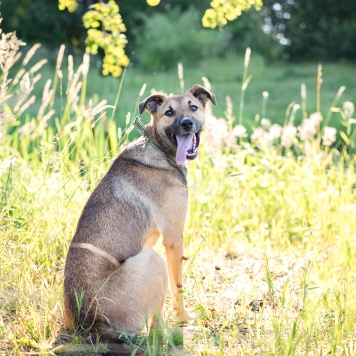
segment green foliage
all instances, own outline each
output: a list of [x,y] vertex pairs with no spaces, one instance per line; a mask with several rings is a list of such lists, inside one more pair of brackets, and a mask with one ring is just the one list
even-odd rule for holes
[[224,31],[227,31],[230,35],[230,41],[232,46],[236,49],[242,52],[248,47],[250,47],[253,53],[257,53],[261,55],[266,59],[277,59],[281,58],[282,48],[275,36],[267,34],[263,31],[264,23],[264,18],[261,12],[253,8],[245,12],[235,21],[231,21],[224,27]]
[[[128,43],[124,48],[118,39],[119,50],[109,52],[105,66],[105,72],[113,70],[116,76],[120,71],[115,65],[118,56],[123,52],[135,62],[134,53],[138,50],[134,33],[143,32],[142,13],[149,17],[155,14],[169,14],[175,5],[185,12],[192,5],[199,13],[199,23],[205,12],[204,21],[210,26],[222,27],[232,34],[231,45],[243,50],[248,47],[268,58],[280,58],[282,53],[287,58],[297,59],[336,60],[341,58],[356,59],[355,2],[346,0],[336,1],[329,0],[325,2],[321,0],[314,1],[300,0],[290,1],[282,0],[277,3],[273,0],[265,0],[261,11],[256,10],[260,1],[249,2],[233,0],[214,1],[212,7],[206,10],[209,6],[209,0],[192,1],[186,0],[165,0],[153,7],[153,1],[137,0],[120,0],[120,12],[127,29],[125,33]],[[16,31],[17,35],[28,44],[41,43],[56,49],[64,42],[72,53],[78,49],[83,52],[87,34],[82,24],[82,16],[89,10],[87,6],[95,1],[60,0],[56,2],[43,0],[1,0],[1,14],[3,18],[3,28],[8,32]],[[105,47],[110,46],[108,32],[100,36],[95,30],[90,41],[105,41]],[[237,21],[228,21],[241,12],[236,3],[251,9],[242,12]],[[58,7],[75,12],[58,11]],[[115,46],[116,37],[114,34],[111,45]],[[104,31],[102,27],[97,27],[96,31]],[[105,51],[100,48],[99,55]],[[107,0],[99,3],[105,5]],[[123,61],[127,63],[125,56]]]
[[3,19],[2,28],[7,32],[11,32],[16,31],[16,34],[24,41],[29,44],[40,43],[57,48],[63,43],[67,43],[73,45],[78,43],[81,36],[81,28],[82,26],[79,12],[69,15],[58,11],[58,7],[55,1],[39,0],[32,1],[24,0],[2,0],[0,6],[0,12]]
[[253,7],[258,10],[260,10],[262,6],[262,0],[211,0],[211,8],[207,9],[202,20],[203,27],[207,27],[214,28],[218,26],[222,27],[226,25],[228,21],[232,21],[238,18],[242,13],[244,11],[248,10]]
[[356,59],[356,2],[347,0],[334,1],[332,0],[317,0],[313,1],[303,0],[298,0],[291,2],[287,0],[280,1],[276,7],[274,0],[266,0],[264,10],[266,18],[272,23],[272,33],[286,39],[290,42],[283,46],[286,56],[294,60],[305,59],[328,60],[337,60],[341,58],[350,59]]
[[145,0],[123,0],[119,2],[120,8],[120,13],[126,26],[127,30],[126,34],[128,42],[125,48],[127,54],[132,62],[137,62],[135,59],[135,54],[138,48],[136,42],[137,34],[143,31],[144,21],[143,23],[142,15],[149,17],[159,13],[164,15],[170,13],[173,9],[178,8],[183,12],[188,10],[192,7],[197,10],[199,14],[199,18],[198,22],[201,22],[201,19],[207,7],[209,6],[210,0],[201,0],[192,2],[191,0],[163,0],[156,6],[150,6]]
[[167,14],[157,13],[150,17],[146,16],[142,17],[144,22],[143,29],[136,33],[137,55],[138,62],[146,68],[151,70],[166,69],[176,67],[178,62],[182,62],[186,64],[196,63],[204,58],[212,57],[222,55],[228,47],[229,40],[227,32],[220,32],[203,29],[200,24],[198,11],[192,8],[187,11],[181,13],[178,9],[174,9]]
[[[93,9],[84,14],[83,18],[84,26],[88,29],[86,43],[87,51],[96,55],[99,47],[104,50],[103,69],[103,74],[106,75],[110,74],[116,77],[120,76],[123,68],[129,64],[129,60],[125,53],[126,37],[121,33],[126,31],[126,28],[122,21],[119,13],[119,9],[114,0],[110,0],[108,4],[102,2],[92,5]],[[155,68],[162,66],[165,67],[175,64],[176,60],[175,52],[177,53],[182,50],[188,50],[187,54],[194,52],[194,47],[205,52],[207,51],[207,41],[211,41],[212,45],[210,54],[219,54],[223,51],[225,43],[219,46],[214,40],[201,31],[199,33],[200,38],[192,42],[192,37],[186,37],[190,39],[190,45],[182,46],[182,41],[181,36],[176,36],[183,29],[187,31],[187,27],[175,28],[173,33],[172,28],[166,26],[169,20],[171,25],[176,23],[176,19],[172,13],[167,17],[161,16],[161,21],[166,21],[154,30],[167,29],[170,32],[158,32],[158,34],[153,35],[152,27],[146,17],[144,21],[144,37],[155,41],[158,35],[160,38],[160,42],[164,42],[169,45],[166,49],[171,49],[171,53],[163,56],[166,58],[159,58],[163,55],[161,46],[154,46],[158,51],[158,57],[156,61],[152,55],[152,50],[142,62],[148,67]],[[227,24],[227,19],[231,21],[240,16],[242,12],[253,7],[259,9],[262,4],[261,0],[213,0],[211,4],[212,9],[207,10],[203,18],[203,26],[214,28],[218,25],[221,27]],[[59,0],[59,6],[60,10],[67,9],[71,12],[75,11],[78,5],[76,0]],[[193,22],[189,24],[183,21],[187,19],[177,21],[191,28],[198,29],[193,24],[198,22],[200,18],[196,17]],[[151,6],[157,6],[161,0],[147,0],[147,4]],[[196,56],[188,55],[187,61],[198,59]],[[172,38],[175,38],[176,47],[172,48]],[[194,35],[191,29],[187,34]],[[147,36],[146,30],[151,31]],[[138,46],[143,42],[137,41]],[[174,36],[167,36],[172,33]],[[215,39],[219,39],[217,35]],[[181,53],[177,56],[181,57]]]

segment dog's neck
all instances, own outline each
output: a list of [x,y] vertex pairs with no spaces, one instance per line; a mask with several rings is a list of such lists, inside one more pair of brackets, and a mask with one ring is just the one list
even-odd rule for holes
[[152,147],[159,151],[160,151],[170,158],[174,158],[174,155],[169,152],[164,148],[159,143],[155,136],[154,131],[151,125],[149,124],[145,126],[143,124],[138,116],[137,116],[134,122],[134,126]]
[[151,124],[144,126],[139,117],[137,116],[134,122],[134,126],[145,139],[147,143],[148,143],[155,149],[161,152],[168,158],[167,160],[170,165],[178,171],[182,179],[182,182],[185,186],[187,183],[186,179],[187,169],[187,164],[180,166],[176,166],[175,156],[163,148],[155,138],[154,130]]

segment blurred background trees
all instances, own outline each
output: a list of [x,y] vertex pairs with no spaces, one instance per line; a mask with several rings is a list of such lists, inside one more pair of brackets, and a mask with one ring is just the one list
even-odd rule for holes
[[336,1],[332,0],[282,0],[278,2],[271,0],[265,0],[262,15],[264,22],[264,28],[265,32],[277,37],[282,46],[282,50],[285,58],[290,58],[294,60],[307,59],[325,60],[352,59],[356,59],[356,1],[340,0]]
[[[163,69],[176,65],[176,61],[183,57],[187,63],[196,62],[205,57],[223,56],[232,50],[243,51],[247,47],[269,59],[277,59],[331,61],[341,59],[356,59],[356,2],[347,0],[281,0],[277,2],[273,0],[265,0],[261,11],[257,11],[253,8],[240,16],[237,21],[228,22],[222,31],[217,28],[213,30],[202,27],[202,20],[206,11],[210,6],[210,0],[193,1],[187,0],[162,0],[156,7],[149,6],[145,0],[119,0],[120,13],[127,30],[125,34],[127,39],[126,52],[131,62],[152,70]],[[50,47],[58,48],[64,42],[73,53],[84,51],[86,34],[82,19],[83,15],[96,0],[83,0],[78,2],[78,9],[71,13],[67,11],[59,11],[57,1],[38,0],[2,0],[1,8],[2,26],[5,32],[15,31],[19,37],[29,44],[39,42]]]

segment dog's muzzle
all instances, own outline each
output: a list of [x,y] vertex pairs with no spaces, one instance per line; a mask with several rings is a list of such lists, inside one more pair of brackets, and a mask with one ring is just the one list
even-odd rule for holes
[[176,162],[179,166],[183,164],[187,158],[191,160],[196,158],[198,154],[198,148],[200,141],[200,134],[202,127],[201,122],[193,118],[189,117],[184,117],[178,120],[177,120],[171,125],[168,136],[169,136],[172,142],[176,147]]

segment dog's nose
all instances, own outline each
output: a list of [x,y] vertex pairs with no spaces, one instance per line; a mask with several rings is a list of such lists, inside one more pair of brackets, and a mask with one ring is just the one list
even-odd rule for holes
[[186,131],[190,131],[193,127],[193,122],[191,118],[184,118],[181,122],[181,127]]

